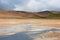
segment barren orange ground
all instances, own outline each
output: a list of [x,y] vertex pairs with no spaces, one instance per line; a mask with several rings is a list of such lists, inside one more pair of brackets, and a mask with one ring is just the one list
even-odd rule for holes
[[[60,19],[0,19],[0,24],[1,26],[0,26],[0,29],[3,26],[3,28],[11,27],[13,23],[14,25],[20,25],[20,26],[23,26],[23,25],[31,25],[32,27],[35,27],[36,26],[60,27]],[[20,23],[22,23],[21,25]],[[24,23],[25,23],[25,24]],[[27,23],[27,24],[26,24]],[[2,24],[2,25],[1,24]]]
[[[21,27],[28,27],[26,28],[31,27],[34,29],[45,28],[51,27],[56,28],[60,28],[60,19],[0,19],[0,34],[3,35],[2,32],[4,32],[4,30],[8,29],[7,31],[10,30],[12,28],[14,29],[15,27],[16,29],[7,33],[9,34],[7,35],[16,33],[15,30],[19,31],[20,32],[25,31],[25,29]],[[3,29],[3,30],[2,31],[2,29]],[[9,29],[9,28],[10,28],[10,29]]]

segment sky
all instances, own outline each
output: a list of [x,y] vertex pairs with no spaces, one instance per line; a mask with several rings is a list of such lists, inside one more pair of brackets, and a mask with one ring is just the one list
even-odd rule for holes
[[3,9],[10,10],[23,11],[29,11],[33,12],[44,11],[48,10],[49,11],[60,11],[60,0],[0,0],[0,8]]

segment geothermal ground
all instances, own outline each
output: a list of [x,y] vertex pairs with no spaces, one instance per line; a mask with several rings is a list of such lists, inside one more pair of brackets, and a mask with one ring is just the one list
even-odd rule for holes
[[8,33],[11,34],[13,34],[17,32],[22,32],[28,30],[35,29],[33,30],[38,29],[39,29],[42,28],[40,29],[44,28],[42,29],[48,28],[52,28],[50,27],[55,28],[60,28],[60,19],[0,19],[0,35]]

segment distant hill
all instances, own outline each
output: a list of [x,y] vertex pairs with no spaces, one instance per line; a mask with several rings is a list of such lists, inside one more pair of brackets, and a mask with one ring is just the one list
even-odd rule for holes
[[60,12],[53,11],[49,11],[37,12],[31,12],[19,11],[10,11],[0,10],[0,18],[14,18],[18,19],[29,18],[60,18]]

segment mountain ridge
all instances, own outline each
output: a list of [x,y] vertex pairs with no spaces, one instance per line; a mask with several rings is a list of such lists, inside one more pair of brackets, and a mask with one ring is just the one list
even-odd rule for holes
[[[53,11],[43,11],[43,12],[26,12],[26,11],[6,11],[6,10],[0,10],[0,18],[17,18],[18,19],[18,18],[20,19],[20,18],[47,18],[48,15],[54,14],[55,16],[58,14],[58,15],[60,15],[60,12],[56,12],[56,11],[53,12]],[[59,17],[60,18],[60,16]],[[55,14],[56,14],[56,15]],[[52,18],[52,17],[51,17]]]

